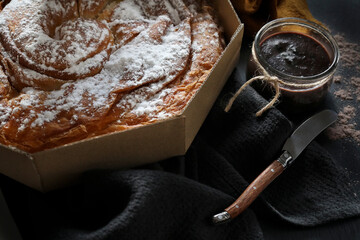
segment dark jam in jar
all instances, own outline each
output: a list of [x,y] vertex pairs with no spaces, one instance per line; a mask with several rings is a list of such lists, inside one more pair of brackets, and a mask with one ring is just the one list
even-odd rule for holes
[[331,60],[329,55],[323,46],[319,42],[312,38],[303,34],[288,32],[281,32],[269,36],[260,43],[260,50],[262,55],[271,66],[277,70],[294,76],[313,76],[321,73],[328,69],[331,64]]
[[[283,18],[274,20],[264,25],[256,35],[252,48],[252,53],[248,62],[247,75],[248,79],[258,75],[276,77],[279,81],[280,97],[279,102],[276,106],[286,111],[301,113],[318,107],[325,98],[332,83],[332,78],[338,64],[339,56],[338,46],[335,40],[327,30],[312,22],[298,18]],[[264,97],[271,99],[274,95],[273,83],[264,81],[265,85],[260,83],[252,85],[259,91],[262,92]]]

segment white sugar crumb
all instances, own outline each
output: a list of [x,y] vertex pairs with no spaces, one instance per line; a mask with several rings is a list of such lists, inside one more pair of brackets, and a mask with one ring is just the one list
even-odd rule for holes
[[112,20],[115,21],[119,19],[124,20],[143,20],[144,18],[143,12],[142,11],[139,5],[135,4],[134,1],[130,0],[122,0],[124,1],[120,2],[118,6],[115,10],[112,17]]
[[135,114],[140,116],[145,114],[147,115],[155,111],[156,111],[157,107],[163,103],[162,99],[154,99],[156,100],[147,101],[143,101],[136,106],[131,112]]
[[18,129],[19,132],[21,132],[25,130],[27,126],[30,121],[30,119],[29,118],[25,118],[22,122],[19,128]]
[[99,2],[96,0],[89,0],[85,1],[82,1],[80,6],[80,10],[83,11],[87,9],[90,9],[95,8],[99,6],[100,2]]
[[1,103],[0,106],[0,127],[3,127],[9,119],[12,113],[12,109],[9,107],[3,106]]
[[31,127],[33,127],[33,128],[38,126],[42,126],[45,122],[50,122],[56,118],[56,114],[54,112],[48,111],[44,111],[44,112],[37,114],[37,118],[32,122]]
[[[149,99],[143,100],[136,105],[136,100],[131,102],[135,105],[135,108],[130,112],[138,116],[147,115],[150,117],[155,117],[159,119],[163,119],[172,116],[168,113],[162,112],[157,112],[160,106],[163,106],[163,98],[171,91],[168,89],[157,94],[153,97]],[[154,86],[153,91],[156,90],[156,86]],[[156,115],[153,114],[156,113]]]
[[27,95],[26,94],[27,98],[22,98],[20,102],[19,101],[19,106],[24,109],[25,109],[37,104],[38,103],[38,99],[36,95]]

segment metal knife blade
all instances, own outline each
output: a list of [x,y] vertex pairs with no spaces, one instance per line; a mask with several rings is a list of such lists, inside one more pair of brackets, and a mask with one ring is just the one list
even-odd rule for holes
[[326,128],[336,121],[337,115],[334,111],[328,110],[324,110],[314,115],[302,123],[292,134],[286,141],[283,147],[283,152],[280,157],[268,166],[245,190],[236,201],[222,212],[213,216],[213,223],[217,224],[226,222],[234,218],[244,211],[260,194],[264,189],[288,167],[314,139],[317,136]]
[[337,120],[337,115],[334,111],[330,110],[324,110],[312,116],[302,123],[292,134],[286,141],[284,145],[282,150],[290,154],[291,158],[289,164],[296,159],[307,146],[324,130]]

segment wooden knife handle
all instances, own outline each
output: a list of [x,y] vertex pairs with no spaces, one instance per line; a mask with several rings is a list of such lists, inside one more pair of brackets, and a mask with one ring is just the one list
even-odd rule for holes
[[266,168],[255,180],[251,183],[234,203],[224,210],[230,215],[231,220],[237,216],[245,210],[275,178],[279,176],[285,169],[281,163],[277,160],[276,160]]

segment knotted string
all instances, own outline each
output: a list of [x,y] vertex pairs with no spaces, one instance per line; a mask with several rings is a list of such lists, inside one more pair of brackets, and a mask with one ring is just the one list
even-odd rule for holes
[[325,78],[323,80],[311,83],[305,83],[307,84],[301,83],[302,84],[296,83],[284,82],[284,81],[275,76],[270,75],[266,70],[265,68],[260,65],[255,53],[255,48],[253,43],[252,50],[252,56],[254,61],[258,67],[258,70],[261,74],[250,79],[242,86],[240,88],[229,101],[225,109],[225,112],[228,112],[231,108],[235,100],[245,88],[253,82],[259,80],[267,82],[272,84],[275,90],[275,94],[271,101],[262,108],[255,114],[257,118],[258,117],[262,115],[262,114],[272,107],[273,107],[278,100],[280,96],[280,84],[287,86],[294,87],[308,88],[318,86],[324,83],[329,79]]
[[275,91],[276,91],[275,95],[271,101],[256,113],[257,118],[259,116],[260,116],[266,111],[274,105],[278,99],[280,95],[279,80],[277,77],[261,75],[262,76],[257,76],[252,78],[245,83],[234,95],[229,101],[225,109],[225,112],[228,112],[231,108],[235,100],[245,88],[253,82],[259,80],[270,82],[274,84]]

